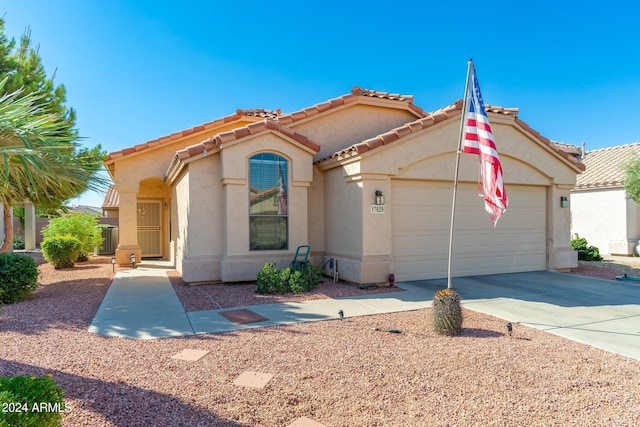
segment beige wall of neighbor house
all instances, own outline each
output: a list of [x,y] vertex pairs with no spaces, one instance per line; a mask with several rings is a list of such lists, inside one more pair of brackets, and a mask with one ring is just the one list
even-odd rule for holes
[[626,194],[624,188],[571,192],[570,200],[571,206],[571,233],[587,239],[589,245],[597,246],[602,254],[623,255],[638,255],[637,247],[640,240],[640,230],[638,226],[639,208]]

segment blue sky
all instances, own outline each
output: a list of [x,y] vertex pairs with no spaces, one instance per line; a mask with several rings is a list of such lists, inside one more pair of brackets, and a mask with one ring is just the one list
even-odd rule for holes
[[[77,111],[77,124],[86,146],[102,145],[109,153],[233,113],[237,108],[261,108],[294,111],[350,92],[351,86],[414,95],[414,102],[429,112],[462,98],[468,58],[473,57],[485,103],[520,109],[519,117],[549,139],[578,145],[584,141],[590,150],[640,141],[640,125],[635,108],[640,93],[639,38],[637,31],[638,2],[613,0],[600,5],[569,1],[505,2],[358,1],[276,2],[89,0],[23,0],[0,3],[0,15],[4,15],[6,36],[18,38],[30,25],[33,44],[37,44],[48,74],[67,87],[68,104]],[[72,203],[101,206],[103,196],[90,192]]]

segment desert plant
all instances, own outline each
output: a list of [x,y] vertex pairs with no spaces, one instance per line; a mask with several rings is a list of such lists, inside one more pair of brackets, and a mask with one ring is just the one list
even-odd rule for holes
[[44,239],[58,235],[71,235],[77,238],[81,244],[77,261],[86,261],[89,254],[93,252],[95,248],[100,246],[103,240],[101,230],[98,226],[98,222],[96,216],[84,213],[80,214],[73,214],[51,219],[48,225],[41,231]]
[[43,255],[46,261],[53,264],[55,269],[68,268],[73,267],[75,262],[78,258],[82,245],[79,239],[71,235],[67,234],[68,235],[55,235],[52,237],[45,238],[41,244]]
[[55,382],[50,374],[40,377],[22,375],[13,377],[0,377],[0,404],[2,408],[2,415],[0,419],[0,426],[60,426],[63,414],[70,411],[70,407],[65,404],[63,397],[64,392]]
[[433,319],[434,329],[438,334],[445,335],[460,335],[462,330],[462,325],[463,319],[459,295],[453,290],[448,288],[439,291],[435,293],[433,303]]
[[22,255],[10,253],[0,253],[0,303],[15,303],[34,291],[37,287],[38,270],[35,261],[30,257]]
[[584,238],[577,238],[571,240],[571,244],[572,248],[578,252],[578,259],[586,261],[598,261],[603,260],[599,253],[599,249],[594,246],[589,246],[587,240]]

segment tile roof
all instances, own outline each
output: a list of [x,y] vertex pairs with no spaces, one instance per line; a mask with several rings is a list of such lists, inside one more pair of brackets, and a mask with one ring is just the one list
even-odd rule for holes
[[354,86],[349,94],[323,102],[301,110],[283,115],[279,108],[275,111],[263,109],[238,109],[234,114],[162,137],[120,150],[109,153],[104,164],[109,164],[122,157],[149,149],[159,145],[166,144],[181,138],[235,121],[245,117],[251,117],[257,119],[268,119],[286,125],[324,112],[328,110],[358,101],[362,97],[399,102],[418,116],[424,116],[425,112],[419,107],[413,104],[413,96],[396,94],[366,89]]
[[[352,155],[359,155],[383,145],[387,145],[396,141],[409,134],[425,129],[438,123],[462,113],[463,101],[459,100],[453,104],[428,114],[422,118],[399,127],[336,152],[329,156],[318,160],[317,163],[334,158],[348,157]],[[586,167],[571,155],[561,149],[548,139],[530,127],[524,122],[517,118],[518,112],[518,108],[505,108],[497,106],[485,105],[485,110],[492,113],[501,114],[514,117],[516,122],[526,131],[532,134],[539,140],[545,144],[553,151],[579,168],[584,171]]]
[[582,152],[582,151],[581,147],[571,144],[554,141],[552,141],[554,145],[571,155],[577,156],[581,156]]
[[414,112],[418,116],[424,116],[425,112],[419,107],[413,104],[413,96],[409,95],[390,94],[386,92],[381,92],[367,89],[363,89],[355,85],[349,94],[338,97],[312,106],[298,111],[278,116],[277,121],[282,124],[285,125],[317,115],[331,109],[354,103],[363,97],[382,100],[396,101],[402,103],[407,108]]
[[587,151],[582,161],[586,166],[586,172],[578,175],[575,190],[583,190],[609,188],[622,188],[625,175],[624,164],[636,157],[640,157],[640,142],[635,143],[605,148]]
[[238,110],[233,114],[184,130],[130,147],[117,151],[109,153],[104,163],[111,163],[119,158],[157,146],[169,143],[181,138],[187,136],[213,128],[221,126],[231,122],[239,120],[244,117],[254,117],[258,119],[264,116],[276,115],[277,117],[278,112],[273,112],[269,110],[259,109],[251,110]]
[[312,141],[304,135],[273,120],[265,119],[261,121],[229,131],[217,134],[210,138],[200,143],[192,145],[181,150],[177,151],[165,175],[170,176],[176,173],[181,167],[184,161],[199,155],[205,155],[219,151],[227,143],[268,130],[272,130],[292,139],[302,145],[316,152],[320,151],[320,145]]
[[111,185],[107,191],[101,208],[117,208],[119,205],[119,194],[115,186],[116,185]]
[[318,160],[316,163],[333,158],[339,158],[356,154],[361,154],[376,148],[382,145],[387,145],[398,140],[407,135],[429,127],[435,124],[445,120],[455,115],[460,115],[462,108],[462,100],[460,100],[449,106],[431,113],[422,118],[391,130],[387,132],[340,150],[327,157]]

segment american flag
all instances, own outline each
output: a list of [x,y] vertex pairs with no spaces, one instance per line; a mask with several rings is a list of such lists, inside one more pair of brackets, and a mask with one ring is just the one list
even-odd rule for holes
[[480,164],[480,177],[481,197],[484,197],[486,210],[489,214],[494,227],[495,228],[498,219],[506,212],[508,200],[503,181],[503,173],[490,125],[484,106],[474,66],[471,63],[470,80],[467,85],[466,102],[466,109],[464,113],[464,131],[463,148],[464,152],[478,155]]

